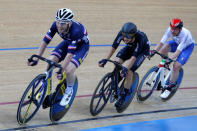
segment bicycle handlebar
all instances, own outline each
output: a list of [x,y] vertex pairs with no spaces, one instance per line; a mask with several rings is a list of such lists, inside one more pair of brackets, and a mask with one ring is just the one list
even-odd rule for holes
[[160,56],[164,59],[168,59],[170,61],[167,63],[176,62],[176,60],[174,60],[165,55],[162,54],[155,50],[155,54],[161,55]]
[[108,59],[104,59],[107,60],[109,62],[113,63],[115,66],[122,69],[126,67],[123,66],[119,63],[115,61]]
[[35,55],[33,55],[27,60],[31,62],[31,60],[32,62],[34,57],[35,59],[35,57],[39,59],[48,63],[49,65],[54,66],[61,69],[59,70],[63,70],[62,69],[61,65],[54,62],[41,56],[37,55],[33,54]]

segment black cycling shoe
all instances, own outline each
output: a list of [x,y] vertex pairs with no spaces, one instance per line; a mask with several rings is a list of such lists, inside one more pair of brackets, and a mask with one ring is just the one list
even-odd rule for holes
[[123,104],[125,100],[125,97],[123,96],[121,96],[117,101],[115,104],[115,107],[121,107]]
[[115,104],[115,107],[119,107],[118,108],[122,107],[123,103],[124,104],[126,96],[128,95],[129,91],[128,89],[124,89],[124,91],[122,92],[120,97]]

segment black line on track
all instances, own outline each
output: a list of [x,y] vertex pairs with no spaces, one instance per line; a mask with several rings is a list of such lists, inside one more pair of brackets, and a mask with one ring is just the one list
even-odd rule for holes
[[158,110],[152,111],[142,112],[134,113],[124,114],[114,115],[106,116],[96,117],[83,119],[68,121],[60,122],[45,124],[36,125],[26,126],[14,128],[5,129],[1,130],[0,131],[4,131],[17,130],[24,130],[26,131],[37,128],[46,127],[52,126],[61,125],[72,123],[72,124],[75,123],[90,121],[98,120],[107,119],[122,117],[134,116],[148,114],[159,113],[168,112],[177,111],[190,110],[197,109],[197,107],[189,107],[185,108],[178,108],[172,109]]

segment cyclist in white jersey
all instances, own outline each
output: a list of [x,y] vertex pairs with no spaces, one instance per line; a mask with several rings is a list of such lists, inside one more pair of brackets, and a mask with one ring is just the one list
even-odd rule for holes
[[[169,58],[173,59],[177,58],[177,61],[173,64],[173,68],[171,78],[170,76],[170,81],[167,88],[160,96],[162,98],[166,98],[170,95],[171,91],[172,88],[176,86],[176,82],[178,78],[179,74],[179,71],[181,68],[188,60],[193,51],[195,42],[189,30],[183,27],[183,23],[181,19],[177,18],[175,18],[170,22],[170,26],[166,31],[161,40],[160,44],[157,45],[155,49],[157,51],[163,54],[168,55],[168,52],[173,52],[173,53]],[[156,53],[155,52],[153,49],[150,53],[151,57],[152,56]],[[170,38],[172,40],[167,40]]]

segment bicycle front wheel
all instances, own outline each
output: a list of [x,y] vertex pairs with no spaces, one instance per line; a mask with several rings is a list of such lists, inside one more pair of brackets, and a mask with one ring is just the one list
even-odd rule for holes
[[101,112],[104,108],[108,101],[112,92],[112,75],[114,74],[110,73],[107,73],[101,80],[97,86],[95,90],[91,99],[90,108],[90,113],[94,116],[95,116]]
[[46,74],[41,74],[39,75],[33,79],[26,89],[19,103],[17,113],[17,120],[19,124],[23,124],[26,123],[31,120],[36,113],[39,109],[44,99],[46,93],[46,89],[43,85],[42,87],[42,81],[44,81],[46,77]]
[[140,83],[137,91],[137,100],[140,101],[144,101],[148,99],[151,95],[153,92],[155,88],[156,87],[157,87],[159,80],[160,75],[156,76],[157,72],[159,68],[160,67],[155,66],[153,67],[145,74]]

